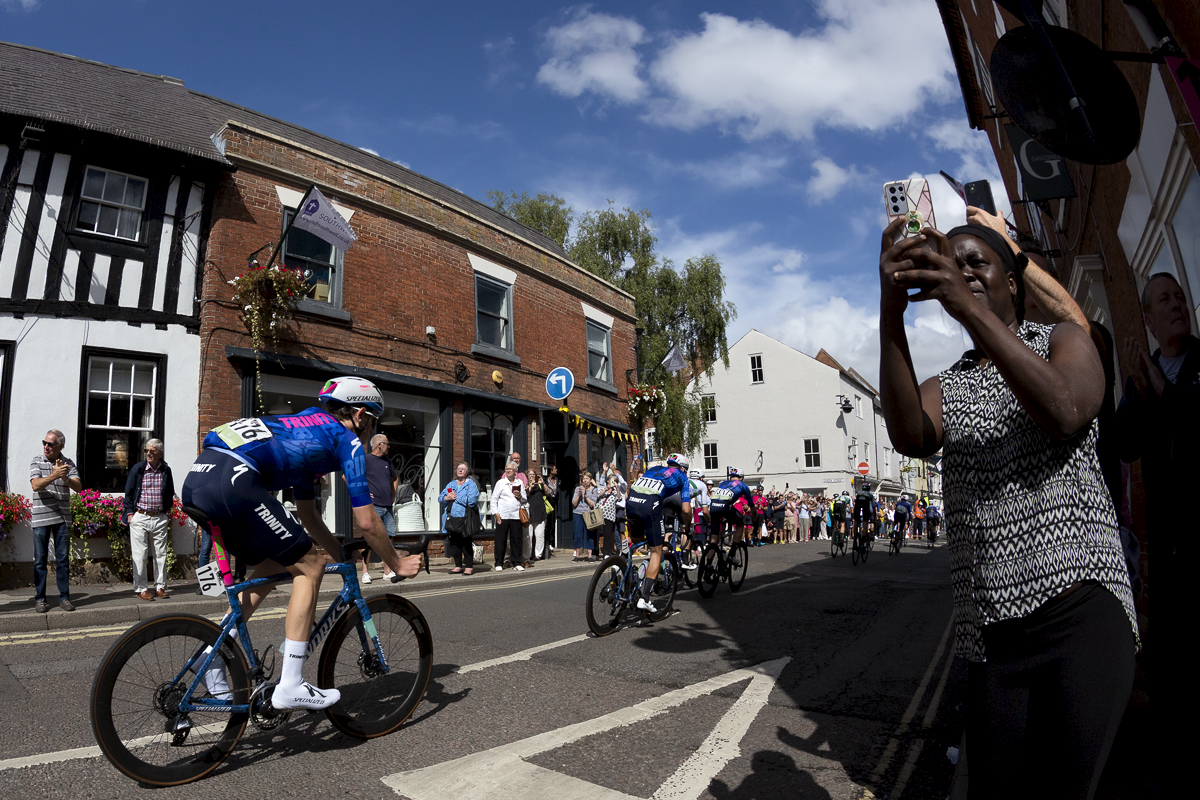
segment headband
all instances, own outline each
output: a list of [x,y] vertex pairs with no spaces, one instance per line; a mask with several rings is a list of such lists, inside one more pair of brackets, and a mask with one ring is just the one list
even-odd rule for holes
[[951,229],[947,234],[947,240],[957,235],[971,235],[981,240],[1000,257],[1003,266],[1008,271],[1020,275],[1015,256],[1005,237],[990,228],[976,224],[967,224]]

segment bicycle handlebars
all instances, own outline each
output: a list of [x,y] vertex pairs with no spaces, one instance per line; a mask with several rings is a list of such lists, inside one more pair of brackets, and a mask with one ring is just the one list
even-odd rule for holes
[[[393,542],[393,549],[402,550],[410,555],[417,554],[422,555],[422,565],[427,574],[430,574],[428,551],[428,547],[433,537],[431,534],[421,534],[412,542]],[[371,545],[361,538],[357,538],[345,541],[342,546],[343,563],[351,563],[355,560],[354,555],[359,552],[366,552],[371,549]]]

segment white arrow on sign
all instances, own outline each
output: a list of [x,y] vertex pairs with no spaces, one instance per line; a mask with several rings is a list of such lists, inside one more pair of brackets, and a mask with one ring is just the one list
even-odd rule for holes
[[396,773],[381,779],[398,794],[411,800],[481,800],[500,797],[517,797],[528,800],[641,800],[630,795],[529,763],[525,759],[596,734],[638,723],[694,699],[749,678],[750,683],[702,744],[653,795],[652,800],[681,800],[699,797],[727,764],[740,755],[739,743],[768,698],[789,657],[784,657],[748,668],[735,670],[598,717],[474,754],[421,769]]

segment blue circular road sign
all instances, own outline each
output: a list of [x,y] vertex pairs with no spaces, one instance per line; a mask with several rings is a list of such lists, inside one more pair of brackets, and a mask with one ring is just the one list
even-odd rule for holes
[[573,390],[575,381],[572,371],[565,367],[555,367],[548,375],[546,381],[546,390],[549,397],[554,400],[559,401],[565,400]]

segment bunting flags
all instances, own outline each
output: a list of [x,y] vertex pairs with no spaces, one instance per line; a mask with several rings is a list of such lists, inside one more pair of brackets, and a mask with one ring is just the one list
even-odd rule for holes
[[570,420],[576,427],[624,442],[631,443],[636,443],[639,441],[637,435],[614,430],[588,420],[578,414],[570,414]]

